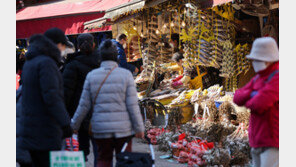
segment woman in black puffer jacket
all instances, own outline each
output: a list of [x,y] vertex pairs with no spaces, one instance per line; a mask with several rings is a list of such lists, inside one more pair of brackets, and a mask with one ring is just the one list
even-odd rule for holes
[[[78,36],[78,44],[79,52],[72,54],[68,55],[67,61],[65,63],[65,67],[63,72],[64,86],[65,104],[70,117],[74,117],[73,116],[79,103],[79,102],[83,87],[86,75],[94,69],[99,67],[100,61],[99,55],[97,53],[94,49],[94,37],[90,34],[82,34]],[[79,149],[83,151],[87,162],[87,156],[89,153],[89,147],[90,147],[89,143],[90,137],[88,133],[89,122],[90,114],[84,121],[82,127],[78,133]]]

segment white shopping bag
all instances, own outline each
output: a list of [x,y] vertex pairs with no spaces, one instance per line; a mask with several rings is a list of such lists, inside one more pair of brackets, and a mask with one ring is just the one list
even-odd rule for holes
[[84,156],[82,151],[51,151],[50,154],[50,167],[85,167],[85,163]]
[[66,140],[63,141],[62,151],[51,151],[50,154],[50,167],[85,167],[85,162],[84,155],[83,151],[73,151],[73,144],[71,138],[70,139],[71,147],[70,151],[65,151],[66,145]]

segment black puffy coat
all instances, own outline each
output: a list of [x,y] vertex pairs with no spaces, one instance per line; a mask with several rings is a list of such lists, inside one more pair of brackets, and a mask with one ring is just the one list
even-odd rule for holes
[[22,87],[21,85],[18,90],[16,92],[16,161],[20,163],[31,163],[31,157],[29,151],[22,148],[21,145],[21,137],[20,133],[21,127],[22,107],[21,100],[22,102],[22,97],[21,93]]
[[70,119],[64,103],[64,96],[62,76],[57,66],[61,59],[60,52],[56,46],[49,39],[42,35],[37,35],[30,39],[30,43],[26,57],[26,61],[23,68],[22,79],[23,79],[22,92],[22,126],[21,131],[22,141],[22,145],[25,149],[32,150],[57,150],[61,148],[63,132],[62,129],[70,124]]
[[80,52],[72,54],[70,54],[67,59],[65,65],[63,73],[64,87],[65,102],[67,110],[70,116],[73,117],[74,114],[79,103],[80,98],[82,91],[85,79],[88,73],[94,69],[99,67],[100,60],[98,55],[97,52],[92,53],[94,54],[89,55],[85,55]]

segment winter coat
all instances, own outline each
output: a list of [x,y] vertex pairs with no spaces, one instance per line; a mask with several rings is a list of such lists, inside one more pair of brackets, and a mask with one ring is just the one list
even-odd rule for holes
[[94,134],[94,138],[107,138],[112,137],[108,134],[114,134],[116,138],[124,137],[132,135],[135,132],[144,132],[144,126],[138,103],[137,92],[132,74],[128,70],[118,67],[117,63],[113,61],[103,61],[100,68],[92,71],[87,75],[78,108],[72,120],[72,127],[74,130],[78,130],[82,120],[92,107],[92,100],[94,100],[96,93],[100,85],[107,74],[113,67],[117,67],[110,75],[102,87],[93,107],[94,108],[91,120],[92,127],[92,131]]
[[244,106],[250,109],[251,113],[249,125],[249,138],[250,146],[255,148],[262,147],[275,147],[279,148],[279,73],[278,71],[280,63],[276,62],[263,71],[259,72],[247,85],[240,89],[235,92],[234,99],[235,103],[240,106]]
[[119,62],[119,66],[123,68],[127,69],[133,73],[134,72],[136,68],[135,66],[128,63],[127,60],[126,54],[125,54],[123,46],[117,41],[116,40],[112,40],[112,42],[114,42],[116,44],[118,52],[118,57],[117,57]]
[[83,54],[79,52],[77,53],[68,55],[68,56],[63,73],[64,89],[65,103],[70,117],[74,117],[73,116],[79,103],[80,98],[82,91],[84,82],[87,74],[92,70],[99,67],[99,56],[95,54],[89,55],[83,55]]
[[26,56],[27,60],[24,65],[22,76],[23,81],[22,88],[22,125],[21,129],[22,145],[25,149],[32,150],[55,150],[61,148],[62,138],[63,133],[61,128],[70,125],[70,118],[66,110],[64,102],[64,96],[62,76],[57,66],[60,61],[60,52],[56,46],[49,39],[42,35],[38,35],[31,39],[27,54]]
[[20,163],[31,163],[31,157],[29,151],[22,148],[21,145],[21,137],[20,133],[21,123],[22,107],[21,103],[22,99],[21,92],[22,86],[20,86],[18,90],[16,92],[16,161]]

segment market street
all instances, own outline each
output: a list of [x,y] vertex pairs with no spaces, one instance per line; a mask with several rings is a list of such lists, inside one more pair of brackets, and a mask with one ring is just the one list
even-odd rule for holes
[[[180,164],[176,162],[169,162],[168,160],[162,159],[159,157],[165,154],[164,153],[159,151],[157,151],[157,145],[155,145],[153,146],[155,153],[155,158],[156,158],[155,162],[155,166],[158,167],[185,167],[188,165],[184,164]],[[133,144],[132,146],[133,152],[137,152],[146,153],[144,152],[150,153],[150,150],[148,145],[144,143],[142,143],[140,139],[134,138],[132,144]],[[86,167],[93,167],[93,157],[94,159],[92,152],[92,148],[90,148],[91,152],[89,156],[88,157],[89,161],[87,162],[86,163]],[[115,165],[115,160],[114,162],[114,167]]]

